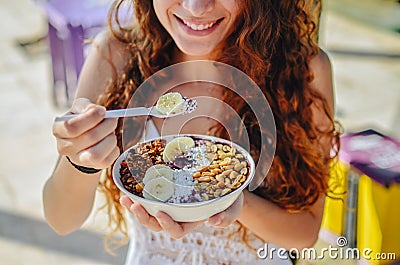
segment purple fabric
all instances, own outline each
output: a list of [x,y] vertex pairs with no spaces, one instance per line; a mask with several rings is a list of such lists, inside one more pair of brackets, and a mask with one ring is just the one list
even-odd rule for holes
[[339,156],[341,160],[347,162],[360,171],[381,184],[387,186],[394,183],[400,183],[400,142],[394,139],[379,133],[373,130],[367,130],[362,132],[346,134],[341,137],[341,150]]
[[69,24],[74,27],[81,26],[84,28],[95,27],[104,25],[108,14],[109,9],[111,5],[111,1],[106,4],[102,3],[98,4],[99,1],[95,1],[71,0],[67,1],[63,0],[52,0],[42,4],[42,6],[50,20],[52,20],[51,24],[62,25]]

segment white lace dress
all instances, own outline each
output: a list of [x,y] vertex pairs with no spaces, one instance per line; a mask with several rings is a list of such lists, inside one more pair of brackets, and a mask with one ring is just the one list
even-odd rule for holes
[[[138,222],[134,216],[129,214],[129,226],[130,242],[126,261],[125,265],[246,265],[272,264],[281,265],[288,265],[293,263],[287,258],[281,259],[276,255],[262,259],[257,256],[257,249],[264,247],[266,243],[260,240],[249,232],[248,235],[248,242],[252,248],[250,249],[243,241],[240,234],[237,231],[240,225],[235,223],[225,228],[218,228],[211,226],[206,223],[200,226],[180,239],[171,239],[166,232],[154,232],[148,229]],[[152,122],[148,122],[146,128],[146,139],[158,137],[158,131]],[[268,250],[280,248],[269,243]]]

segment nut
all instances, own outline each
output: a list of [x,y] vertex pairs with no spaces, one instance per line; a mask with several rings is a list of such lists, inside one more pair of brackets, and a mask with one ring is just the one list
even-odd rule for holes
[[231,190],[230,188],[226,188],[222,190],[221,195],[222,196],[223,196],[229,193]]
[[222,172],[222,170],[218,168],[211,170],[211,173],[214,175],[216,175]]
[[211,180],[209,176],[201,176],[203,177],[199,177],[197,180],[200,182],[210,182]]
[[239,182],[237,182],[232,185],[232,189],[236,189],[240,187],[241,185],[241,183]]
[[198,185],[200,189],[204,189],[209,186],[209,184],[205,182],[201,182],[203,183],[199,183],[199,185]]
[[232,169],[228,169],[224,171],[221,173],[223,176],[228,176],[230,174],[232,174],[230,173],[234,171]]
[[229,165],[227,166],[223,166],[223,169],[226,170],[232,170],[234,167],[234,165]]
[[202,173],[203,172],[207,171],[208,167],[206,166],[203,167],[198,171]]
[[143,191],[144,187],[144,183],[138,183],[138,185],[137,183],[135,187],[136,191],[141,192]]
[[242,176],[240,180],[240,183],[242,183],[246,181],[247,177],[244,175],[240,175]]
[[226,160],[222,161],[222,162],[218,164],[223,167],[225,166],[228,166],[230,162],[231,161],[224,161]]
[[232,179],[236,179],[236,177],[240,174],[238,172],[234,171],[233,171],[229,174],[229,178]]
[[224,179],[223,181],[219,181],[216,185],[216,187],[220,189],[220,188],[224,188],[225,186]]
[[233,154],[231,155],[235,155],[237,150],[233,147],[232,147],[230,152]]
[[201,173],[201,176],[204,176],[202,177],[206,176],[211,177],[217,175],[211,172],[209,172],[205,171]]
[[234,170],[236,171],[240,171],[243,167],[244,166],[240,163],[236,163],[234,166]]
[[224,151],[220,150],[218,150],[217,153],[220,159],[226,158],[224,157],[226,156]]
[[226,145],[225,144],[222,148],[222,149],[224,152],[228,152],[232,150],[231,149],[230,146]]
[[231,186],[231,182],[229,178],[226,178],[225,181],[225,186],[229,186],[227,187]]
[[208,167],[211,169],[215,169],[219,168],[219,165],[217,164],[213,164]]
[[220,174],[218,175],[216,175],[216,180],[219,181],[224,181],[225,180],[224,175]]
[[193,174],[193,178],[198,178],[202,175],[201,174],[200,172],[196,172]]
[[219,189],[215,191],[214,194],[215,197],[220,197],[222,192],[223,191]]
[[236,158],[232,158],[231,161],[232,164],[237,164],[241,162]]
[[[232,163],[231,162],[232,159],[229,157],[225,157],[223,161],[226,162]],[[227,154],[228,153],[224,154],[227,155]]]
[[204,200],[209,200],[209,196],[205,193],[203,193],[202,195],[201,193],[201,198]]

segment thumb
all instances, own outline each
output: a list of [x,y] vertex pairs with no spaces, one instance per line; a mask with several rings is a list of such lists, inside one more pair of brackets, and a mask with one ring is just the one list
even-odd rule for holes
[[72,113],[82,113],[86,111],[90,108],[97,106],[93,103],[87,98],[78,98],[73,101],[70,111]]

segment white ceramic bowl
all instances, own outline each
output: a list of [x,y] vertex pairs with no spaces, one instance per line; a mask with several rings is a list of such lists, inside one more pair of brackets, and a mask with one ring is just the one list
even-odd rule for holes
[[[255,165],[254,161],[247,151],[240,146],[227,140],[211,136],[192,134],[183,134],[181,135],[172,135],[161,137],[168,142],[174,138],[184,136],[190,136],[197,139],[199,138],[210,141],[229,145],[235,147],[245,158],[248,163],[249,169],[246,181],[237,189],[221,197],[205,201],[190,203],[183,203],[181,204],[164,202],[146,199],[132,193],[125,189],[120,179],[120,174],[121,162],[124,160],[129,149],[124,152],[116,161],[113,170],[113,178],[115,183],[120,190],[134,201],[139,203],[152,215],[154,215],[160,211],[164,212],[171,216],[175,221],[182,222],[193,222],[206,219],[228,208],[238,197],[242,191],[251,181],[254,176],[255,169]],[[160,138],[154,138],[145,142],[150,142]]]

